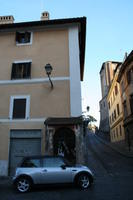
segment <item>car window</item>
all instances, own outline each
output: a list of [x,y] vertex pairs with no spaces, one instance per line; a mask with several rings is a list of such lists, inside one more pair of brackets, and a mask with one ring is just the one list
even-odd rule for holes
[[37,168],[35,167],[41,167],[41,160],[39,159],[27,159],[29,160],[25,160],[22,165],[22,167],[30,167],[35,168],[33,167]]
[[65,164],[63,160],[60,158],[44,158],[43,161],[43,167],[60,167],[60,166]]
[[73,164],[68,161],[68,160],[64,159],[65,164],[67,167],[71,167],[75,164],[71,165]]

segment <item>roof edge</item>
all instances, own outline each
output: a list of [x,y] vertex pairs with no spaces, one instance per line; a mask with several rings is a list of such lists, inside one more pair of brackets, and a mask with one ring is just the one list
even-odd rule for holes
[[120,82],[122,75],[125,70],[126,66],[130,64],[131,61],[133,61],[133,49],[122,64],[118,77],[117,81]]

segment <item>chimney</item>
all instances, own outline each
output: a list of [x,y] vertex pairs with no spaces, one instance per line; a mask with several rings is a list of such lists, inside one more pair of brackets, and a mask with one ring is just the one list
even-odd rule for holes
[[42,13],[41,16],[41,20],[44,21],[49,20],[49,12],[46,11]]
[[14,18],[11,14],[10,16],[0,16],[0,24],[10,24],[14,23]]
[[14,17],[11,15],[7,15],[9,16],[0,16],[0,24],[13,24],[14,22]]

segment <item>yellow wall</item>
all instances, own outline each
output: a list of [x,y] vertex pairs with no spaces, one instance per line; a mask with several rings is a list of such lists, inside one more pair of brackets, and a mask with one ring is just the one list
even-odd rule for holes
[[[110,126],[110,136],[111,142],[115,142],[118,141],[123,140],[125,139],[125,135],[123,125],[123,113],[121,100],[120,91],[120,86],[118,82],[117,83],[118,72],[119,71],[117,71],[112,82],[109,92],[107,97],[108,105],[110,104],[109,114]],[[116,117],[113,121],[112,118],[112,112],[114,116],[114,110],[116,110]],[[115,86],[117,86],[118,91],[117,96],[115,93]],[[119,113],[118,115],[117,108],[117,104],[119,104]],[[120,129],[120,125],[121,127],[121,132]]]
[[130,95],[133,94],[133,89],[132,84],[128,84],[127,79],[127,73],[132,67],[133,66],[133,62],[131,62],[130,65],[127,65],[123,74],[122,75],[120,82],[120,85],[122,85],[122,81],[124,86],[124,91],[122,91],[122,86],[121,89],[121,94],[122,104],[126,99],[127,112],[128,116],[131,115],[130,102]]
[[53,67],[52,76],[69,76],[69,60],[68,39],[68,30],[66,29],[64,30],[54,30],[56,31],[50,30],[35,32],[33,32],[33,38],[32,45],[27,45],[17,46],[15,40],[15,32],[11,33],[0,33],[0,45],[1,43],[0,50],[0,80],[10,80],[11,78],[11,72],[12,64],[14,61],[23,60],[27,60],[31,59],[32,61],[31,74],[31,78],[47,77],[45,72],[44,67],[47,63],[50,63]]
[[[46,78],[47,76],[44,69],[45,64],[49,63],[53,66],[52,77],[69,77],[69,66],[68,33],[68,29],[50,29],[52,30],[34,31],[33,34],[33,38],[32,45],[27,45],[17,46],[15,40],[15,32],[11,33],[0,33],[0,42],[1,46],[0,51],[0,80],[11,80],[11,75],[12,64],[14,61],[25,60],[32,60],[31,73],[31,78]],[[0,100],[0,118],[8,118],[9,114],[10,96],[15,95],[30,95],[30,117],[32,118],[54,116],[70,116],[70,100],[69,81],[70,80],[66,81],[57,81],[53,82],[54,86],[54,90],[51,90],[49,81],[42,84],[17,84],[0,85],[0,94],[2,94]],[[38,102],[41,108],[39,111],[38,107]]]
[[[111,128],[110,133],[111,142],[115,142],[120,141],[125,139],[125,137],[123,125],[123,121],[122,120],[118,123],[117,124],[117,125],[113,127],[115,128]],[[121,125],[121,129],[120,127]]]
[[52,90],[49,82],[44,83],[40,84],[29,84],[21,85],[23,84],[17,85],[6,85],[0,86],[0,94],[3,94],[0,99],[0,118],[6,118],[6,120],[9,116],[10,102],[10,96],[15,95],[30,95],[30,118],[39,118],[52,116],[61,117],[61,116],[68,117],[70,116],[70,97],[69,85],[69,81],[55,81],[54,83],[53,81],[54,87]]
[[[55,88],[51,89],[49,81],[42,83],[33,83],[9,84],[11,83],[2,84],[1,81],[11,80],[11,76],[12,64],[15,61],[32,60],[31,71],[31,79],[47,78],[44,67],[48,63],[52,64],[53,69],[51,77],[69,77],[69,54],[68,29],[48,29],[46,30],[34,31],[32,45],[27,45],[17,46],[15,40],[15,32],[6,33],[0,33],[0,95],[1,93],[0,100],[0,160],[8,161],[10,141],[10,130],[15,129],[41,129],[43,133],[42,144],[42,153],[44,153],[45,135],[44,137],[45,130],[44,125],[44,121],[36,121],[32,122],[31,119],[39,119],[49,117],[70,117],[70,85],[69,80],[59,80],[53,81],[54,87]],[[9,120],[10,100],[10,96],[16,96],[19,95],[30,95],[30,118],[26,121],[20,121],[14,122]]]

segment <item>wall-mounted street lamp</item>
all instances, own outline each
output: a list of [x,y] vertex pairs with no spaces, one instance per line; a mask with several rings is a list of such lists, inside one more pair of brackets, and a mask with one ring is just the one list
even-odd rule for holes
[[49,63],[45,65],[45,69],[46,73],[48,76],[51,86],[51,88],[53,88],[53,84],[51,79],[50,76],[53,69],[51,65]]

